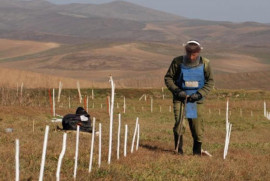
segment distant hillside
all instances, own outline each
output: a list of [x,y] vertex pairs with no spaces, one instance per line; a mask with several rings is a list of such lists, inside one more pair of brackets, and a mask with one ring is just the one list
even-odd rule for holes
[[[173,58],[184,53],[182,44],[190,39],[198,39],[204,47],[202,55],[210,59],[216,78],[218,88],[255,88],[270,89],[267,78],[270,67],[270,40],[270,25],[253,22],[237,23],[199,20],[180,17],[121,1],[97,5],[89,4],[83,4],[55,5],[43,0],[24,1],[20,0],[0,0],[0,45],[1,68],[16,69],[44,74],[49,74],[55,77],[64,77],[76,79],[82,79],[96,83],[102,84],[107,81],[108,75],[112,74],[120,87],[159,87],[164,86],[164,75]],[[19,40],[35,40],[33,41],[17,41]]]
[[137,21],[147,21],[145,22],[154,21],[176,21],[184,19],[185,18],[181,17],[175,15],[144,7],[127,2],[123,1],[113,1],[113,2],[102,4],[94,5],[96,4],[75,4],[61,5],[55,6],[55,8],[54,9],[60,12],[68,14],[71,16],[79,16],[81,15],[87,17],[95,16],[100,17],[122,19]]
[[128,41],[141,41],[179,43],[181,44],[190,39],[196,39],[200,41],[204,44],[211,44],[215,47],[220,46],[232,46],[261,45],[270,46],[270,42],[265,40],[270,39],[270,25],[252,22],[239,23],[208,21],[185,18],[122,1],[116,1],[99,5],[91,4],[80,4],[56,5],[43,0],[21,1],[23,0],[0,0],[0,38],[21,39],[43,41],[55,41],[63,43],[76,43],[89,42],[95,40]]

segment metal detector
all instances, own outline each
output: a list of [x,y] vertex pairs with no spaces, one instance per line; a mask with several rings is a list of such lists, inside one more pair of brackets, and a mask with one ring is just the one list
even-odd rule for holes
[[179,118],[180,130],[177,142],[177,146],[176,147],[175,152],[178,153],[178,150],[180,142],[180,138],[182,134],[182,129],[184,117],[185,110],[188,96],[186,96],[185,101],[184,103],[181,103],[180,108]]

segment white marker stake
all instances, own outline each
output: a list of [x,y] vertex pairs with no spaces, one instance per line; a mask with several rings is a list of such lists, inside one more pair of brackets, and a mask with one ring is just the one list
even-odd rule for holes
[[47,144],[48,140],[49,126],[46,126],[44,140],[43,148],[42,159],[41,163],[40,172],[39,181],[43,181],[44,169],[46,156]]
[[134,144],[136,136],[137,129],[138,125],[138,121],[139,119],[137,116],[135,128],[134,131],[134,133],[132,141],[131,149],[131,153],[133,153],[134,148]]
[[78,80],[77,83],[77,87],[79,96],[79,100],[81,104],[82,98],[82,97],[80,89],[80,84]]
[[95,130],[95,122],[96,120],[94,116],[93,121],[92,136],[91,147],[90,154],[89,169],[89,174],[92,170],[92,166],[93,156],[94,144]]
[[120,139],[121,125],[121,114],[119,114],[118,117],[119,122],[118,127],[118,132],[117,147],[117,160],[119,160],[120,154]]
[[125,97],[124,95],[124,99],[123,110],[124,115],[126,112],[126,102]]
[[144,93],[139,99],[140,102],[141,100],[145,95]]
[[94,100],[94,90],[92,88],[92,100]]
[[264,100],[264,117],[266,117],[266,102]]
[[128,130],[128,126],[126,123],[125,128],[125,134],[124,147],[124,157],[126,157],[127,153],[127,142]]
[[225,142],[224,151],[223,158],[225,159],[226,158],[226,154],[227,146],[228,138],[229,124],[228,117],[229,117],[228,113],[229,115],[229,102],[227,99],[226,110],[226,126],[225,124],[226,130]]
[[75,156],[75,160],[74,171],[73,177],[75,181],[76,179],[77,171],[78,157],[79,144],[79,140],[80,126],[77,125],[76,140]]
[[111,154],[112,144],[112,140],[113,124],[113,118],[114,102],[115,88],[115,84],[114,84],[112,76],[110,76],[111,88],[111,97],[110,112],[110,125],[109,146],[108,160],[108,164],[110,164],[111,160]]
[[20,96],[22,99],[23,91],[23,87],[24,85],[22,81],[21,86]]
[[140,124],[138,124],[137,131],[137,139],[136,152],[138,150],[139,146],[140,130]]
[[232,125],[231,123],[229,127],[228,137],[227,146],[226,155],[227,157],[229,145],[231,132]]
[[224,153],[223,158],[225,159],[227,154],[228,140],[229,130],[227,124],[226,126],[226,135],[225,140]]
[[99,125],[99,152],[98,165],[100,169],[101,163],[101,154],[102,153],[101,150],[102,152],[101,147],[102,141],[101,143],[102,139],[101,140],[102,136],[102,126],[100,122]]
[[226,125],[227,127],[229,116],[229,101],[227,100],[226,113]]
[[151,114],[153,111],[153,98],[151,96]]
[[53,114],[54,118],[56,114],[55,105],[55,89],[53,89]]
[[60,175],[62,160],[64,156],[66,149],[66,145],[67,133],[64,133],[63,136],[63,141],[62,150],[59,157],[58,162],[56,176],[56,180],[59,181],[60,181]]
[[163,101],[165,99],[165,95],[163,94],[162,98],[163,96]]
[[15,166],[16,176],[15,181],[19,181],[19,139],[16,139],[16,143],[15,148],[16,146],[15,157]]
[[59,83],[58,96],[58,102],[60,102],[60,98],[63,84],[62,84],[61,80]]

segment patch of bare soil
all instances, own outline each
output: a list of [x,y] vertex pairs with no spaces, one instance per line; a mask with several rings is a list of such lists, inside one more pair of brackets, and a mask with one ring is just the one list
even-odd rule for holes
[[14,40],[0,39],[0,59],[16,57],[26,55],[35,53],[58,47],[60,46],[59,44],[52,42],[45,43],[43,42],[28,41]]

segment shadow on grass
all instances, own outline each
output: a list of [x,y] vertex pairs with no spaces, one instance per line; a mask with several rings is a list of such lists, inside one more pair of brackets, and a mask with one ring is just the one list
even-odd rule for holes
[[172,150],[161,148],[160,147],[147,144],[140,144],[140,147],[147,149],[151,151],[159,152],[163,152],[175,154],[175,152],[176,151]]

